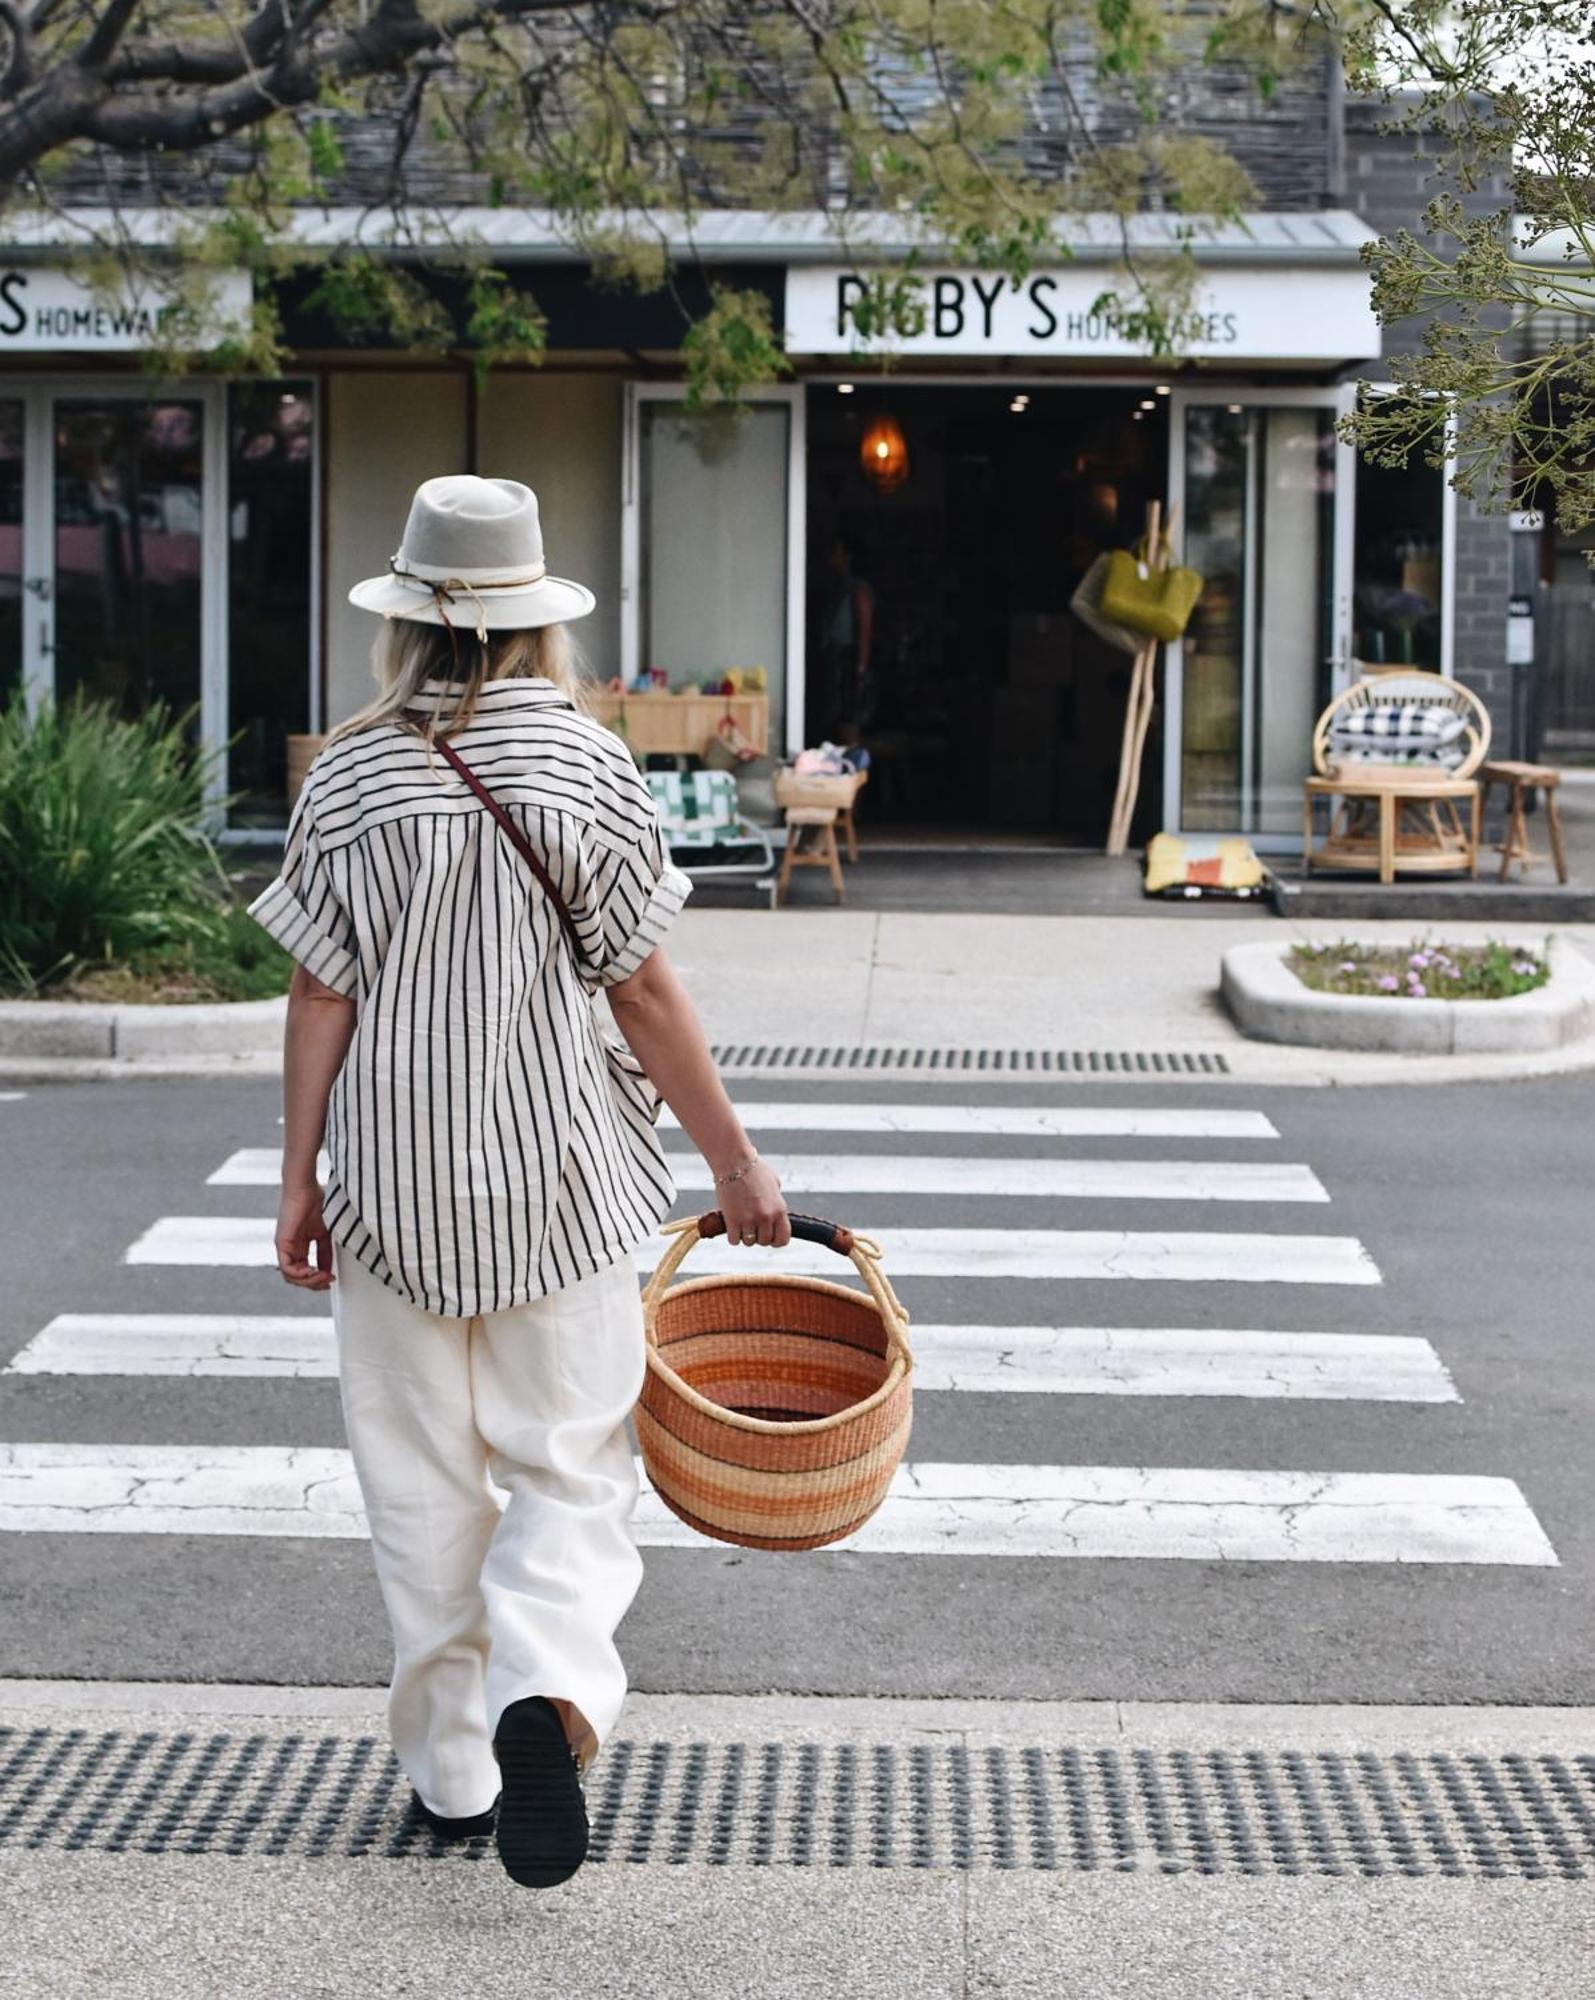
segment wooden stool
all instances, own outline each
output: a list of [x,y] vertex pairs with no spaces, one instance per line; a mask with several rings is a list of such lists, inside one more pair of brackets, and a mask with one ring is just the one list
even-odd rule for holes
[[[788,834],[776,886],[776,905],[784,904],[793,868],[799,866],[828,867],[838,903],[846,899],[837,841],[838,808],[834,806],[796,806],[787,808],[786,819]],[[817,840],[811,848],[802,845],[805,829],[817,828]]]
[[[1548,858],[1552,859],[1559,884],[1568,880],[1564,841],[1556,793],[1561,773],[1553,767],[1516,761],[1486,761],[1480,772],[1483,799],[1486,803],[1491,785],[1499,782],[1508,788],[1508,811],[1505,837],[1498,847],[1503,856],[1498,879],[1506,881],[1513,862],[1518,862],[1522,872]],[[1543,793],[1551,851],[1550,856],[1530,849],[1526,825],[1526,808],[1537,788]]]

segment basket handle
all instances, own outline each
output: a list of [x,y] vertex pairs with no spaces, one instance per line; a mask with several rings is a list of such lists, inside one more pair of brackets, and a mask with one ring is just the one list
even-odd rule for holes
[[[792,1236],[827,1248],[844,1257],[851,1257],[856,1240],[852,1231],[842,1225],[820,1218],[789,1211],[788,1222]],[[710,1211],[695,1218],[698,1240],[706,1240],[726,1233],[725,1219],[719,1211]]]
[[[789,1211],[788,1222],[793,1237],[815,1243],[851,1260],[857,1268],[881,1313],[891,1342],[911,1365],[906,1332],[909,1317],[883,1271],[879,1244],[837,1223]],[[698,1241],[727,1233],[724,1219],[719,1211],[709,1211],[700,1216],[665,1225],[663,1233],[673,1238],[646,1284],[642,1296],[650,1346],[653,1340],[653,1320],[659,1301],[684,1259]]]

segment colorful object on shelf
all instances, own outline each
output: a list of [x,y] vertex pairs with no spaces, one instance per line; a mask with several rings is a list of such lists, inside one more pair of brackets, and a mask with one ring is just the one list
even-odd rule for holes
[[899,422],[893,415],[883,412],[873,419],[866,430],[860,446],[860,468],[881,493],[893,492],[906,481],[911,470],[907,442]]
[[1267,870],[1244,837],[1187,837],[1162,831],[1149,842],[1145,859],[1144,892],[1149,895],[1194,899],[1208,895],[1244,899],[1260,896],[1267,886]]

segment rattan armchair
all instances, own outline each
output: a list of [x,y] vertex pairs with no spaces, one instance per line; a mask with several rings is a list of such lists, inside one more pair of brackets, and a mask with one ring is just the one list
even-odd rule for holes
[[[1475,776],[1488,754],[1491,732],[1489,714],[1473,691],[1448,676],[1415,668],[1368,669],[1318,717],[1312,740],[1313,774],[1304,783],[1303,868],[1374,871],[1388,884],[1400,872],[1476,874],[1480,834],[1480,784]],[[1353,711],[1403,704],[1451,710],[1465,720],[1454,746],[1459,753],[1450,764],[1418,755],[1377,757],[1378,736],[1367,737],[1368,753],[1355,759],[1336,753],[1335,740]],[[1321,798],[1328,803],[1328,833],[1317,842],[1314,807]]]

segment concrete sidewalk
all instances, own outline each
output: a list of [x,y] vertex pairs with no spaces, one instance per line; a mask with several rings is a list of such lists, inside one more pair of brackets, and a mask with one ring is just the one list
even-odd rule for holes
[[116,2000],[367,2000],[374,1993],[460,2000],[495,1991],[537,2000],[780,2000],[963,2000],[981,1994],[1107,2000],[1581,2000],[1595,1992],[1595,1848],[1585,1756],[1595,1725],[1588,1711],[1252,1708],[635,1695],[587,1784],[595,1855],[571,1883],[538,1895],[508,1885],[485,1842],[447,1851],[404,1826],[404,1787],[385,1749],[379,1691],[11,1682],[0,1686],[1,1939],[15,1990]]
[[[941,915],[842,909],[764,911],[687,906],[668,945],[692,992],[712,1041],[723,1044],[894,1046],[1217,1056],[1227,1074],[1242,1082],[1314,1085],[1507,1079],[1595,1068],[1595,1040],[1575,1043],[1541,1056],[1401,1056],[1291,1048],[1250,1041],[1240,1034],[1219,1001],[1221,955],[1231,944],[1302,936],[1334,941],[1339,930],[1250,915],[1183,922],[1158,912],[1142,916]],[[280,1070],[278,1023],[255,1024],[257,1052],[249,1056],[193,1055],[124,1060],[0,1057],[0,1082],[114,1076],[274,1075]],[[1538,949],[1546,942],[1544,926],[1457,924],[1431,932],[1449,943],[1500,937]],[[1359,939],[1403,941],[1422,935],[1411,923],[1358,923]],[[1573,925],[1557,932],[1595,961],[1595,925]],[[1136,1078],[1108,1068],[1101,1080],[1121,1085]]]
[[[1273,938],[1335,940],[1337,930],[1244,916],[1184,924],[1157,913],[1140,917],[945,916],[841,910],[763,912],[689,908],[670,943],[713,1040],[720,1042],[826,1043],[1217,1054],[1237,1080],[1289,1084],[1376,1083],[1502,1078],[1595,1067],[1595,1043],[1578,1043],[1543,1057],[1406,1057],[1288,1048],[1249,1041],[1238,1032],[1218,998],[1219,961],[1229,945]],[[1544,926],[1457,924],[1443,927],[1446,942],[1480,942],[1495,936],[1541,949]],[[1423,934],[1408,923],[1359,923],[1360,939],[1404,941]],[[1557,933],[1595,960],[1595,926],[1569,926]]]

